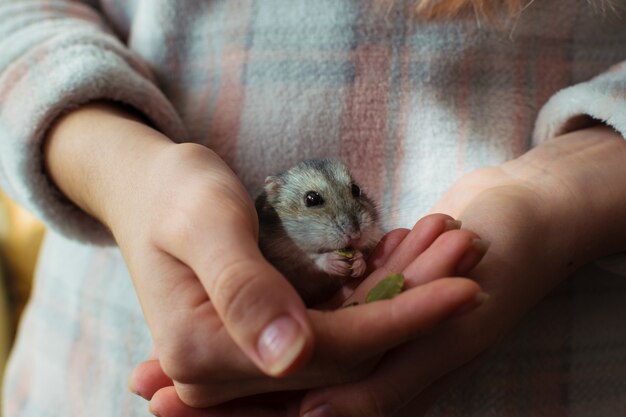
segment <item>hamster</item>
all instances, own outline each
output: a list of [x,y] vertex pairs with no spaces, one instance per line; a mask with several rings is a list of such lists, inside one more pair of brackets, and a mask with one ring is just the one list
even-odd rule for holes
[[[364,274],[366,267],[365,259],[382,236],[378,213],[374,204],[354,181],[345,165],[339,162],[327,159],[315,159],[302,162],[283,172],[266,178],[263,192],[257,198],[255,203],[260,225],[259,242],[262,253],[279,271],[285,275],[300,294],[307,305],[313,305],[327,299],[335,293],[346,279],[360,277]],[[349,253],[337,252],[344,250]]]

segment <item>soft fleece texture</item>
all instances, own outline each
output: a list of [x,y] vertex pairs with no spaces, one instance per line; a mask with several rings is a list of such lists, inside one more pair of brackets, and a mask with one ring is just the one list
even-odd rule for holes
[[[380,203],[386,227],[410,227],[459,176],[476,167],[499,163],[519,155],[535,144],[574,127],[584,114],[626,133],[626,66],[619,64],[626,56],[626,25],[620,15],[593,9],[586,0],[532,2],[520,16],[490,26],[469,16],[446,22],[411,21],[409,1],[398,1],[389,11],[358,0],[167,1],[163,0],[0,0],[0,183],[3,189],[46,221],[52,230],[45,243],[33,297],[23,322],[6,377],[4,414],[11,417],[94,416],[146,416],[145,403],[125,390],[129,370],[147,355],[151,341],[122,258],[116,247],[89,245],[113,243],[107,230],[60,195],[46,176],[41,157],[41,138],[58,115],[90,100],[115,100],[133,106],[175,141],[189,140],[208,145],[222,155],[254,195],[265,177],[306,158],[330,156],[345,160],[367,193]],[[623,261],[611,260],[586,268],[542,303],[490,357],[472,380],[441,401],[432,416],[577,416],[626,415],[626,336],[623,302],[626,292]]]
[[110,234],[93,219],[70,203],[50,184],[43,168],[41,144],[48,127],[60,114],[92,100],[111,100],[121,102],[139,109],[161,130],[176,141],[185,137],[183,125],[169,101],[156,86],[149,68],[112,35],[96,11],[74,2],[44,2],[18,1],[2,3],[0,10],[0,97],[0,135],[3,147],[0,157],[2,172],[0,179],[2,188],[28,208],[64,233],[99,243],[111,242]]

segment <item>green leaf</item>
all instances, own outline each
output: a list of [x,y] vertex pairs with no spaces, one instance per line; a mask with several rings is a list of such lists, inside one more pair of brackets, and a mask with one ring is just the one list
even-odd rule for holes
[[344,248],[346,249],[336,250],[334,252],[343,257],[347,259],[350,259],[354,257],[355,251],[354,249]]
[[392,273],[386,277],[370,290],[366,298],[365,303],[369,303],[374,301],[390,299],[401,293],[404,283],[404,277],[402,273]]

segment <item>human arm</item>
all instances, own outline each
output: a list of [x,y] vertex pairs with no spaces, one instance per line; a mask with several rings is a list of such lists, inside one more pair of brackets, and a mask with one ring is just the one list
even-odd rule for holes
[[[174,143],[185,139],[182,124],[145,66],[113,36],[97,12],[85,3],[59,1],[49,5],[43,14],[52,32],[39,32],[40,6],[47,2],[1,2],[3,13],[19,16],[27,30],[33,29],[32,42],[12,50],[16,55],[2,75],[11,98],[29,97],[30,88],[38,91],[43,101],[25,102],[3,101],[3,127],[11,130],[2,138],[13,151],[25,151],[5,157],[2,166],[12,172],[4,178],[15,196],[43,217],[48,224],[72,237],[100,244],[118,243],[129,266],[155,340],[169,375],[186,382],[193,379],[203,356],[211,354],[211,336],[215,333],[225,334],[230,318],[251,327],[267,313],[290,309],[289,300],[295,300],[295,309],[302,308],[300,301],[282,277],[267,290],[253,284],[259,280],[279,276],[260,256],[255,240],[255,220],[248,197],[241,192],[241,185],[214,153],[200,146]],[[279,374],[306,358],[310,343],[309,338],[296,346],[299,350],[290,357],[274,350],[280,363],[259,365],[268,373]],[[219,296],[203,285],[201,276],[210,272],[223,277],[216,286],[234,296],[242,295],[235,300],[222,298],[225,314],[218,314]],[[21,82],[19,68],[20,64],[33,63],[32,72],[41,76],[36,82]],[[268,293],[269,309],[256,296]],[[464,297],[477,289],[466,282]],[[251,351],[260,347],[248,338]],[[275,333],[267,341],[276,348]],[[237,315],[238,303],[245,309]],[[261,356],[255,351],[257,366]],[[216,210],[226,215],[213,216]]]
[[[192,355],[206,345],[214,331],[212,318],[218,314],[223,323],[249,328],[260,326],[257,333],[233,337],[262,369],[271,374],[280,374],[297,361],[304,360],[311,348],[304,308],[299,298],[283,277],[262,258],[256,243],[256,217],[252,203],[243,187],[221,159],[205,147],[192,144],[175,144],[130,113],[107,103],[94,103],[80,108],[59,119],[48,135],[45,155],[52,178],[64,193],[84,210],[108,226],[120,247],[133,278],[152,335],[163,356],[169,374],[184,381],[200,360]],[[277,318],[283,326],[287,317],[294,317],[297,334],[292,341],[298,350],[290,355],[284,352],[273,358],[262,355],[268,354],[262,330]],[[259,292],[266,293],[268,305],[254,300]]]
[[[169,274],[167,282],[182,291],[191,287],[202,289],[205,302],[212,291],[212,305],[219,305],[215,291],[242,294],[235,303],[223,298],[225,322],[254,327],[264,314],[250,318],[238,310],[237,301],[248,311],[250,293],[240,291],[245,284],[249,290],[266,278],[280,280],[271,292],[285,301],[265,310],[268,314],[299,310],[301,315],[301,336],[291,359],[280,355],[281,363],[261,365],[269,372],[279,373],[306,357],[311,344],[301,302],[295,293],[261,257],[256,246],[255,214],[242,186],[222,161],[207,149],[196,145],[176,143],[187,139],[182,123],[145,63],[119,40],[92,2],[60,1],[0,1],[0,138],[3,148],[0,154],[0,181],[4,190],[39,216],[51,227],[70,237],[96,244],[113,244],[113,237],[120,245],[133,274],[154,336],[172,339],[175,333],[157,330],[173,324],[152,316],[158,297],[168,301],[174,293],[155,291],[146,295],[159,278]],[[208,272],[239,277],[222,283],[219,290],[203,288],[187,266],[186,260],[204,276]],[[261,362],[256,341],[263,329],[255,335],[235,337],[255,351],[256,362]],[[178,257],[172,257],[167,248],[181,241],[194,248]],[[165,229],[163,233],[164,249],[151,240],[158,229]],[[198,258],[208,261],[211,255],[219,259],[209,266],[198,264]],[[149,217],[158,209],[175,211],[161,214],[161,218]],[[174,359],[172,368],[188,369]],[[254,266],[254,280],[244,274]],[[194,237],[205,236],[212,241],[194,241]],[[178,297],[188,307],[190,298]],[[218,256],[211,248],[226,253]],[[221,212],[216,218],[211,210]],[[192,320],[183,320],[190,327]]]
[[[626,67],[621,63],[587,82],[571,86],[553,96],[539,114],[533,141],[537,148],[512,163],[502,165],[508,169],[514,166],[515,172],[488,169],[463,177],[434,209],[454,214],[466,211],[460,216],[465,224],[492,242],[490,252],[475,272],[475,278],[491,294],[494,285],[501,283],[503,287],[493,295],[484,308],[465,318],[463,327],[447,329],[439,341],[429,341],[430,348],[415,351],[416,355],[445,351],[453,366],[441,365],[442,376],[416,388],[414,393],[405,392],[405,399],[412,404],[403,411],[412,416],[422,415],[436,397],[450,389],[475,361],[470,361],[471,355],[461,359],[462,355],[469,352],[477,353],[490,347],[556,282],[585,262],[603,255],[624,250],[623,191],[624,140],[626,129],[624,114],[624,83]],[[517,211],[489,210],[488,197],[495,197],[495,190],[506,191],[510,178],[522,178],[531,191],[552,182],[554,192],[541,192],[542,197],[522,213],[536,213],[536,207],[556,207],[549,219],[540,221],[547,226],[533,239],[523,238],[535,222],[524,221],[520,231],[510,226],[520,225],[513,214]],[[520,252],[538,256],[552,253],[560,257],[549,258],[544,266],[532,258],[526,263],[496,262],[499,253],[501,259],[514,259]],[[459,346],[454,340],[467,340],[472,343],[477,342],[473,330],[480,329],[487,337],[479,337],[479,347]],[[346,401],[358,402],[359,398],[347,389],[339,407],[351,407]],[[524,274],[526,265],[541,269]],[[564,261],[562,249],[570,251],[570,257]],[[376,386],[372,384],[359,386],[374,391]],[[507,236],[507,230],[518,231],[518,235]],[[562,240],[562,245],[555,245],[554,239]],[[379,398],[384,405],[390,402]],[[524,286],[516,295],[512,293]],[[554,261],[560,258],[561,266]],[[508,242],[509,249],[502,245]]]
[[[626,172],[623,161],[626,156],[626,144],[620,135],[605,125],[573,132],[548,141],[521,157],[497,167],[480,170],[462,178],[433,209],[458,215],[465,227],[475,230],[491,242],[490,251],[471,275],[490,295],[488,302],[481,308],[454,322],[444,324],[441,330],[420,341],[390,354],[374,374],[360,382],[310,393],[303,401],[301,411],[326,403],[332,404],[338,416],[360,415],[365,410],[377,410],[373,415],[419,416],[424,414],[433,401],[451,387],[482,352],[488,349],[510,330],[525,313],[562,279],[585,263],[600,256],[626,250],[626,223],[622,217],[626,206],[626,196],[619,182]],[[397,396],[378,394],[369,397],[364,393],[378,393],[381,386],[395,384]]]
[[43,220],[48,226],[76,239],[98,244],[112,244],[110,232],[98,221],[84,212],[59,192],[45,173],[42,149],[44,138],[54,120],[67,111],[94,100],[106,100],[121,103],[140,112],[150,124],[173,140],[180,141],[186,137],[185,128],[169,101],[156,85],[156,80],[149,68],[117,38],[100,13],[87,1],[22,1],[0,0],[0,118],[0,187],[14,199]]

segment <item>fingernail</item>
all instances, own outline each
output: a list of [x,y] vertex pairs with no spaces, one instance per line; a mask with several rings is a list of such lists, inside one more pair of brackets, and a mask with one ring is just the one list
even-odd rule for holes
[[479,292],[474,299],[462,305],[453,313],[451,317],[456,317],[461,316],[470,312],[474,310],[483,304],[488,300],[490,296],[483,292]]
[[445,231],[460,229],[462,225],[462,222],[459,220],[453,219],[449,219],[445,221]]
[[335,417],[335,414],[331,406],[327,404],[323,404],[316,407],[311,410],[307,411],[302,417]]
[[160,413],[152,409],[152,407],[150,403],[148,405],[148,410],[152,415],[156,417],[160,417]]
[[134,394],[143,397],[137,388],[135,387],[134,382],[134,374],[135,370],[133,370],[133,371],[129,377],[127,382],[127,386],[129,390],[130,391]]
[[465,253],[457,265],[456,270],[456,274],[460,275],[464,275],[474,268],[482,257],[486,252],[490,244],[488,241],[478,238],[477,238],[472,241],[472,249]]
[[305,344],[306,339],[300,325],[292,318],[288,316],[282,316],[271,323],[266,327],[259,338],[257,346],[260,357],[268,373],[272,375],[279,375],[285,371],[294,361],[300,354]]
[[134,387],[131,381],[128,382],[128,387],[129,391],[136,395],[141,396],[141,395],[138,390]]

